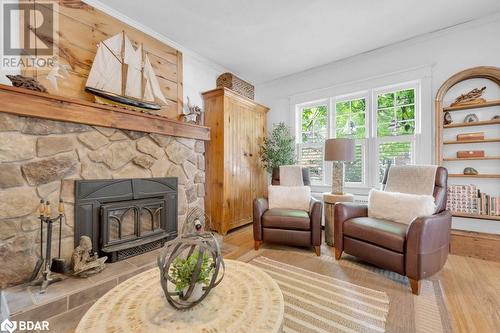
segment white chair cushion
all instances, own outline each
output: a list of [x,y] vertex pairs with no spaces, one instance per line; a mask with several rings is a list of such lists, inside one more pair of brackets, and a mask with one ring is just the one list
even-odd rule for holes
[[368,203],[368,216],[370,217],[388,220],[401,223],[410,224],[416,217],[433,215],[436,208],[433,195],[421,195],[393,192],[389,192],[372,189],[369,194]]
[[308,186],[274,186],[270,185],[268,189],[268,193],[269,209],[278,208],[293,209],[300,210],[309,211],[309,208],[311,196],[311,188]]

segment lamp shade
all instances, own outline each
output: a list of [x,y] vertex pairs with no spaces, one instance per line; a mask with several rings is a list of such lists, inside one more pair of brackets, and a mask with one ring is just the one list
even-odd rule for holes
[[338,139],[328,139],[325,141],[324,160],[327,161],[342,161],[351,162],[355,160],[355,142],[351,139],[340,138]]

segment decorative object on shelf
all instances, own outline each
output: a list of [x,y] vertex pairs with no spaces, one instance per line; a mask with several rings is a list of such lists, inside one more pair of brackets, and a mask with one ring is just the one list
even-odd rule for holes
[[211,222],[202,211],[195,209],[189,213],[183,228],[183,233],[180,237],[164,246],[158,257],[158,264],[160,271],[160,279],[161,285],[168,302],[175,308],[181,310],[190,308],[201,302],[208,294],[212,288],[216,287],[222,280],[224,275],[224,264],[219,243],[214,234],[204,229]]
[[47,80],[51,83],[52,86],[55,91],[58,91],[58,79],[66,78],[68,75],[68,71],[71,67],[68,65],[64,64],[56,63],[49,72],[46,76]]
[[355,141],[352,139],[338,138],[340,139],[328,139],[325,141],[324,158],[325,161],[334,161],[332,171],[332,194],[343,195],[344,181],[344,162],[351,162],[355,160]]
[[444,124],[447,125],[452,123],[453,121],[452,116],[451,118],[451,113],[449,112],[445,112],[444,117]]
[[203,116],[202,111],[200,107],[195,105],[193,106],[190,101],[189,97],[187,97],[187,113],[184,113],[179,116],[179,120],[183,121],[187,123],[195,124],[199,125],[203,125]]
[[466,115],[464,119],[464,123],[478,122],[479,120],[478,116],[475,114],[474,113]]
[[466,167],[465,169],[464,167],[463,174],[466,175],[477,175],[479,174],[477,170],[471,167]]
[[460,212],[473,214],[478,213],[478,190],[476,185],[454,185],[448,185],[447,190],[447,209],[453,212]]
[[11,81],[13,86],[16,87],[27,89],[34,91],[46,93],[47,89],[40,83],[34,78],[21,75],[6,75],[7,78]]
[[473,133],[469,133],[457,134],[457,141],[461,141],[478,140],[484,140],[485,136],[485,133],[483,132],[477,132]]
[[[40,222],[40,256],[37,262],[30,278],[30,285],[40,285],[40,294],[45,294],[47,287],[51,284],[62,280],[62,277],[58,276],[53,277],[52,275],[51,266],[54,266],[51,255],[52,245],[52,237],[53,223],[59,221],[59,238],[61,238],[61,233],[62,219],[64,215],[64,207],[61,199],[59,202],[58,209],[58,215],[52,219],[51,214],[52,216],[50,202],[42,199],[38,210]],[[43,257],[43,233],[44,225],[45,223],[47,232],[46,241],[45,257]],[[35,280],[39,274],[43,265],[42,277],[37,280]],[[60,257],[60,246],[59,248],[59,259]]]
[[100,257],[99,259],[97,252],[92,252],[92,242],[89,236],[81,236],[80,238],[79,245],[74,249],[71,260],[71,266],[73,275],[80,277],[88,277],[96,274],[104,270],[107,257]]
[[479,89],[475,88],[467,93],[461,95],[457,98],[455,100],[451,105],[452,106],[465,105],[473,105],[485,103],[486,101],[485,99],[481,97],[486,89],[486,87],[483,87]]
[[492,118],[492,120],[496,120],[500,119],[500,115],[494,115]]
[[127,108],[136,108],[150,110],[158,110],[162,107],[156,101],[166,104],[167,102],[162,92],[154,71],[146,52],[141,44],[137,50],[134,47],[124,31],[98,43],[96,55],[86,83],[85,90],[95,95],[96,102],[104,104],[117,105]]
[[269,137],[263,139],[263,142],[260,146],[259,154],[264,168],[270,173],[272,169],[284,165],[292,165],[296,164],[296,157],[295,138],[291,133],[289,128],[285,123],[281,122],[274,125]]
[[457,151],[457,158],[465,158],[480,157],[484,157],[485,155],[484,150],[472,150],[468,151]]
[[227,72],[222,74],[217,78],[216,83],[217,87],[225,87],[230,89],[250,99],[254,100],[254,90],[255,90],[253,85],[243,80],[231,73]]

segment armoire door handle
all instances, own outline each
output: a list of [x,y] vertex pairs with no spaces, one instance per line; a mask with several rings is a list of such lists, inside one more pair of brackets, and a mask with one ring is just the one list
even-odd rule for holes
[[242,154],[245,156],[248,156],[248,154],[246,153]]
[[253,154],[249,154],[250,157],[253,157]]

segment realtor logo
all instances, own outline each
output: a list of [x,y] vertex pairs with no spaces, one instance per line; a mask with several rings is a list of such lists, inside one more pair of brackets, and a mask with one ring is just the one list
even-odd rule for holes
[[17,327],[17,322],[13,322],[8,319],[5,319],[0,325],[0,331],[3,332],[7,332],[11,333],[15,331]]
[[2,57],[1,63],[2,69],[36,68],[41,69],[45,68],[50,70],[56,60],[58,40],[58,18],[57,3],[52,1],[36,1],[22,0],[18,1],[0,0],[1,5],[2,31],[1,33]]
[[48,321],[10,321],[9,319],[5,319],[0,325],[0,332],[4,332],[13,333],[17,328],[19,332],[47,331],[51,331],[50,330]]

